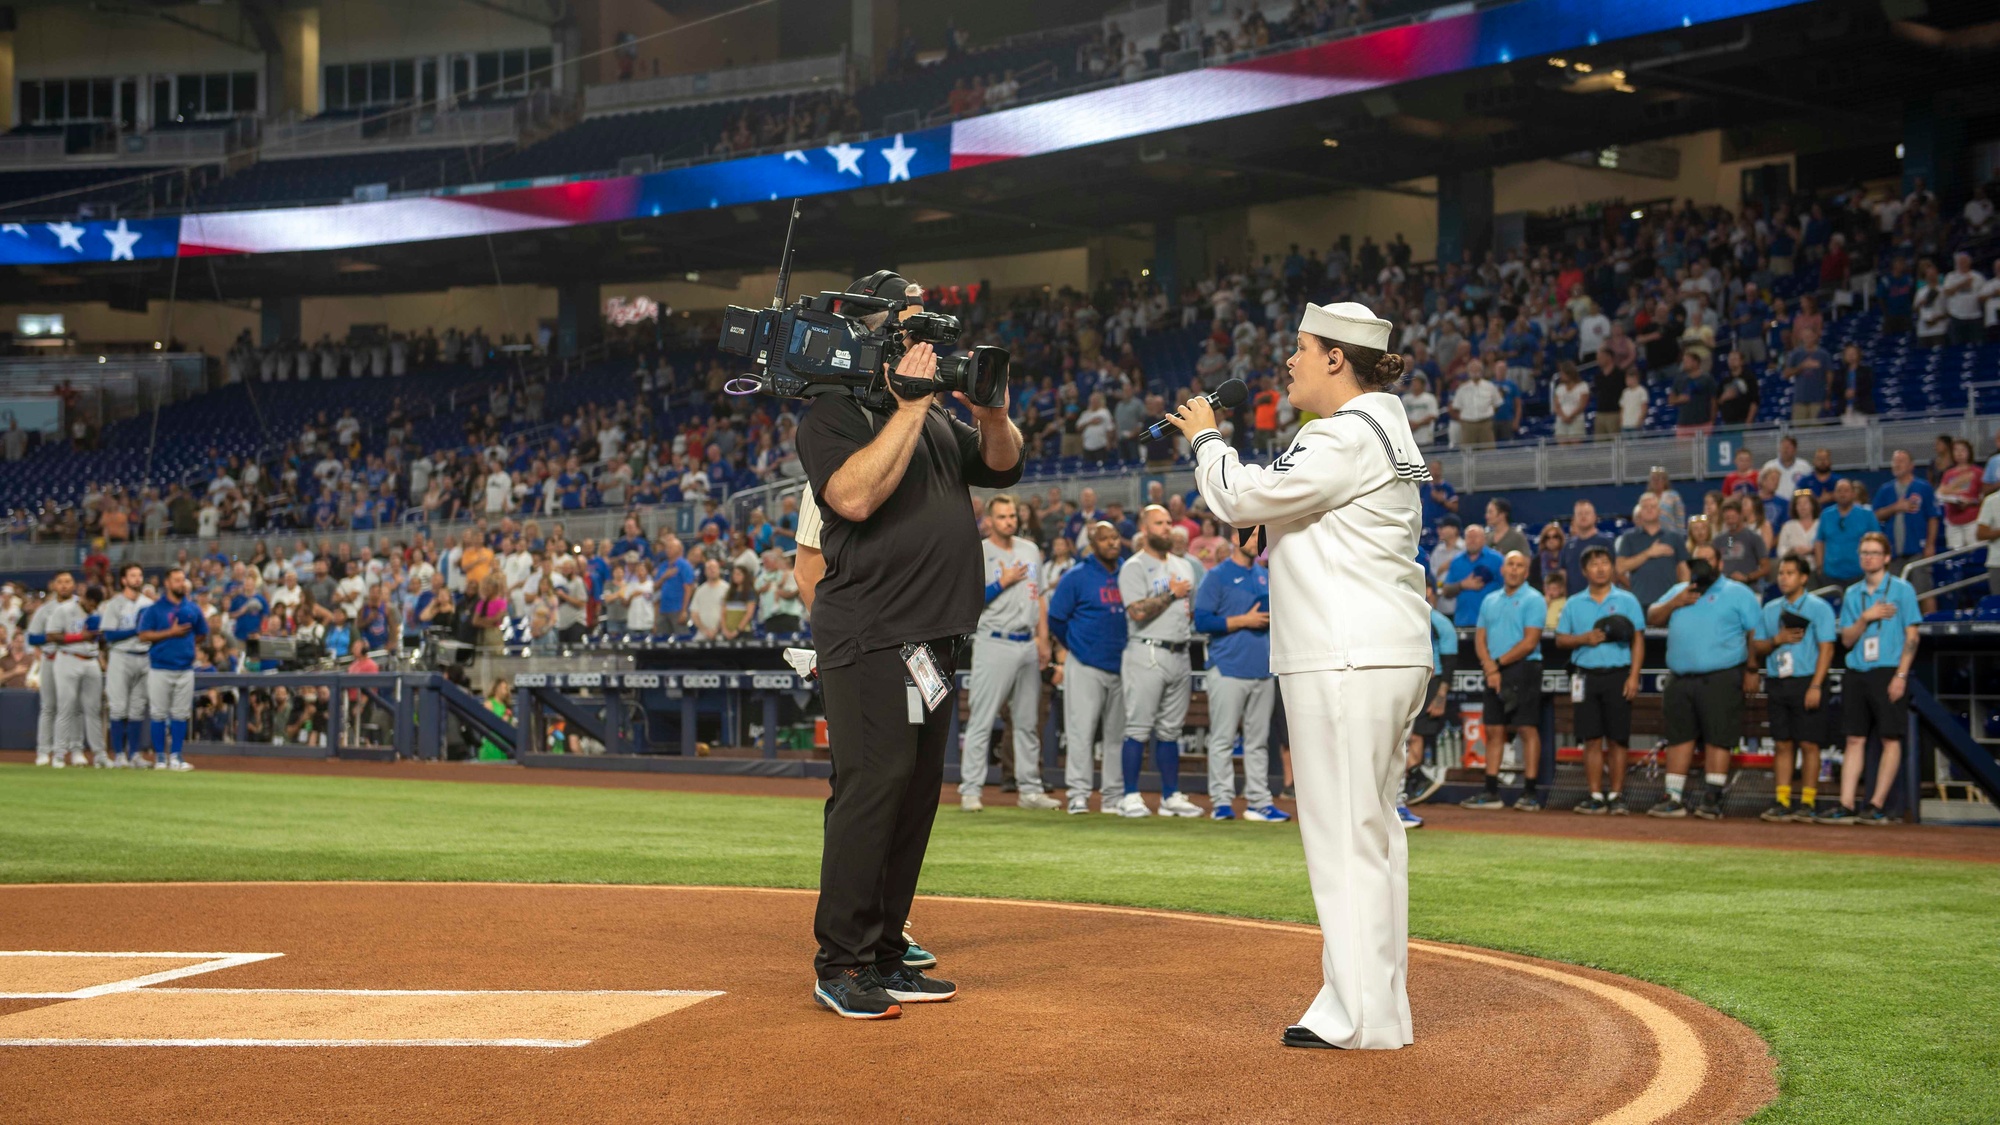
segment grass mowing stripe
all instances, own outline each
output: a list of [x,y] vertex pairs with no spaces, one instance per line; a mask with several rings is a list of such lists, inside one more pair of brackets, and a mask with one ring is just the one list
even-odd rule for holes
[[[1780,1060],[1783,1097],[1759,1121],[2000,1121],[2000,1045],[1989,1014],[2000,1009],[2000,865],[1460,833],[1412,834],[1412,934],[1575,962],[1666,984],[1741,1018],[1770,1040]],[[165,776],[0,766],[0,881],[407,879],[811,886],[817,876],[820,806],[800,800],[589,788],[492,786],[209,772]],[[973,818],[942,809],[922,887],[932,893],[1087,901],[1312,922],[1313,912],[1295,825],[1219,825],[1052,815],[997,807]]]

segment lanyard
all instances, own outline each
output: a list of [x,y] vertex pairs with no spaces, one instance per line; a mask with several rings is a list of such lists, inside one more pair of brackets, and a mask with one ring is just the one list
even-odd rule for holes
[[[1862,601],[1861,610],[1864,612],[1871,607],[1870,594],[1865,581],[1861,585]],[[1889,576],[1885,574],[1879,589],[1883,601],[1887,601],[1890,591],[1890,585]],[[1881,621],[1867,622],[1864,631],[1864,636],[1870,633],[1878,632]]]

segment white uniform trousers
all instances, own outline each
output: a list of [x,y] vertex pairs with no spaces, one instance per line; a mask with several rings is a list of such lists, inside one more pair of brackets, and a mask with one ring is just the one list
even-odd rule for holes
[[1042,793],[1043,787],[1040,766],[1040,677],[1038,649],[1033,641],[1017,641],[982,636],[974,639],[968,719],[962,742],[960,794],[977,794],[986,781],[988,753],[992,737],[992,729],[1003,702],[1007,702],[1013,731],[1015,780],[1022,793]]
[[1063,694],[1066,755],[1065,764],[1065,785],[1070,795],[1089,793],[1094,786],[1098,747],[1102,746],[1102,800],[1107,806],[1116,804],[1124,794],[1121,749],[1125,717],[1121,675],[1087,665],[1072,653],[1063,667]]
[[1334,1046],[1351,1049],[1396,1049],[1414,1041],[1406,984],[1408,931],[1408,855],[1405,831],[1395,811],[1403,778],[1406,733],[1422,702],[1428,667],[1386,667],[1285,674],[1279,678],[1288,724],[1302,838],[1315,905],[1323,936],[1323,986],[1300,1023]]
[[102,671],[94,655],[86,658],[62,652],[50,670],[56,672],[60,680],[60,704],[56,737],[59,751],[81,752],[88,743],[89,750],[102,754],[106,749],[103,721],[103,684]]
[[1270,787],[1269,735],[1277,688],[1272,678],[1250,679],[1231,677],[1211,669],[1206,674],[1209,730],[1208,747],[1208,791],[1211,801],[1232,801],[1235,794],[1234,744],[1240,728],[1243,745],[1244,793],[1250,808],[1260,808],[1273,802]]

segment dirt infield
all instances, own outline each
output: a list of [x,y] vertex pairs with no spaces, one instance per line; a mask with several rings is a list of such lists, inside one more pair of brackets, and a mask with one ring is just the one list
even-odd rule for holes
[[[1740,1121],[1776,1094],[1772,1062],[1762,1041],[1741,1025],[1670,990],[1580,968],[1450,946],[1414,942],[1410,978],[1417,1044],[1400,1052],[1288,1051],[1275,1043],[1280,1029],[1307,1004],[1319,980],[1317,931],[1305,926],[1100,907],[955,899],[920,899],[914,923],[962,995],[879,1025],[835,1020],[809,1001],[811,892],[702,888],[428,884],[187,884],[0,887],[0,950],[91,952],[61,971],[0,953],[0,993],[22,994],[15,980],[114,989],[85,1000],[0,999],[0,1041],[98,1045],[0,1046],[0,1101],[8,1121],[967,1121],[1035,1118],[1070,1122],[1264,1120],[1306,1121],[1699,1123]],[[194,958],[275,953],[152,986],[106,983]],[[106,1041],[312,1044],[292,1046],[105,1046]],[[135,970],[139,953],[177,955]],[[446,1045],[506,1041],[537,1047]]]

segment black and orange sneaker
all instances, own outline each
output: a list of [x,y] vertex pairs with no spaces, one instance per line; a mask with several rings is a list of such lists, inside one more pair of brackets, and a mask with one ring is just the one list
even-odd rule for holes
[[901,1013],[901,1007],[885,988],[873,966],[843,970],[833,977],[817,980],[813,997],[821,1006],[845,1018],[871,1020],[897,1018]]

